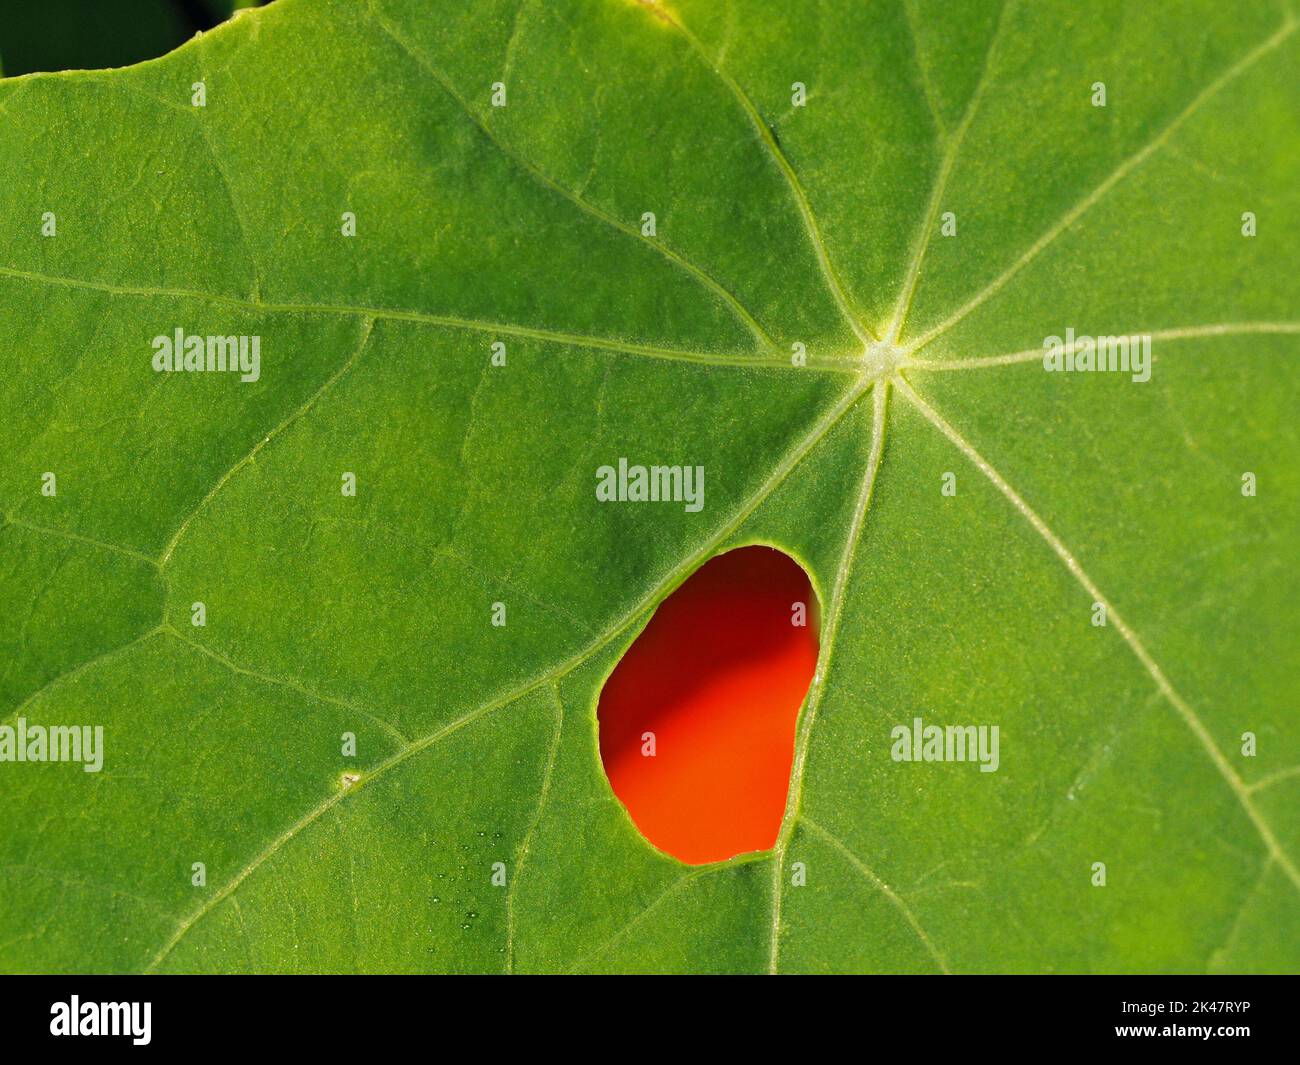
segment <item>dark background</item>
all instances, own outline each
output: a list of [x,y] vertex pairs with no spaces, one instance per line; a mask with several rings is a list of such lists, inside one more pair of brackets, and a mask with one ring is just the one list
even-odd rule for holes
[[168,53],[201,30],[208,29],[229,18],[237,7],[261,6],[250,0],[0,0],[0,73],[9,77],[37,71],[108,68],[128,65]]

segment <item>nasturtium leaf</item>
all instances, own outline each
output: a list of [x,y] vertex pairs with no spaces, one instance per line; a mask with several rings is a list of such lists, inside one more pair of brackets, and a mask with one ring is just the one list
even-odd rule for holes
[[[278,0],[139,67],[0,80],[0,649],[4,727],[103,726],[100,772],[66,761],[0,761],[0,968],[9,971],[1277,971],[1300,967],[1300,751],[1296,742],[1297,320],[1300,130],[1294,73],[1300,54],[1295,1],[1222,3],[665,0]],[[642,840],[601,770],[595,714],[599,688],[659,602],[712,555],[751,542],[775,545],[805,565],[823,607],[819,666],[797,729],[789,802],[776,847],[715,865],[685,866]],[[617,462],[705,467],[705,503],[599,501],[595,470]],[[1150,335],[1149,380],[1118,372],[1044,372],[1044,338]],[[156,372],[155,337],[258,341],[257,372]],[[916,726],[998,728],[997,761],[900,759],[898,744]]]

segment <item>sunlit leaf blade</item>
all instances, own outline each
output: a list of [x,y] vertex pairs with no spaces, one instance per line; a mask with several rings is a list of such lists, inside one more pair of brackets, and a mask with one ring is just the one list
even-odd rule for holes
[[[1294,4],[989,3],[548,1],[280,0],[138,68],[0,80],[0,435],[0,695],[10,724],[102,724],[105,766],[0,762],[0,967],[7,971],[1282,971],[1300,966],[1300,753],[1296,745],[1297,305],[1300,144],[1293,74],[1300,52]],[[599,687],[658,602],[713,553],[751,541],[780,545],[808,567],[823,605],[822,662],[800,719],[790,804],[775,851],[689,868],[643,842],[602,775],[594,720]],[[706,506],[598,503],[593,472],[620,459],[706,467]],[[1152,376],[1044,373],[1043,338],[1065,332],[1152,335]],[[152,339],[174,332],[261,337],[261,374],[154,373]],[[892,759],[892,727],[998,725],[999,768]]]

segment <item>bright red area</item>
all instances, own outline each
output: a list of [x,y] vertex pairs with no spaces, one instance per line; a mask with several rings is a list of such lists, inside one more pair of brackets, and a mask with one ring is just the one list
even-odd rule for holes
[[[772,548],[748,546],[711,559],[664,601],[616,667],[601,693],[598,711],[601,757],[612,787],[647,840],[685,862],[704,863],[774,846],[788,795],[797,715],[813,676],[818,652],[817,610],[808,576],[793,559]],[[806,604],[806,625],[793,625],[795,603]],[[643,755],[645,732],[655,733],[655,756]]]

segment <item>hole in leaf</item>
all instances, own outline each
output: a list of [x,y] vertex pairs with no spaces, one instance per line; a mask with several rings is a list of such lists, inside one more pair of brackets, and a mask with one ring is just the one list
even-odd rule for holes
[[600,752],[611,786],[648,842],[689,864],[721,861],[747,851],[765,850],[775,845],[788,794],[798,713],[811,683],[818,654],[817,606],[809,578],[796,561],[772,547],[740,548],[709,560],[666,599],[614,669],[601,692],[598,709]]

